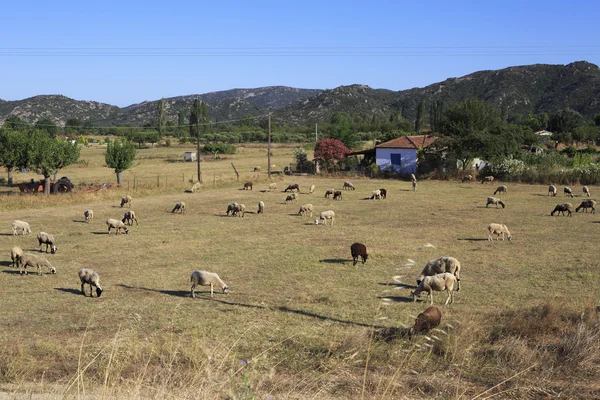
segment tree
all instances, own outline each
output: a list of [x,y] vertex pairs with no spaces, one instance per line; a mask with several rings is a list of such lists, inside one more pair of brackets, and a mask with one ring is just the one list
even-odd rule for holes
[[5,120],[3,125],[2,126],[3,129],[16,130],[21,130],[27,127],[27,123],[17,116],[15,115],[9,115]]
[[332,116],[330,128],[328,130],[328,136],[335,139],[342,141],[345,146],[349,148],[355,148],[359,143],[359,139],[357,135],[353,132],[353,125],[351,120],[346,113],[337,113]]
[[189,126],[189,132],[190,136],[198,138],[198,126],[200,115],[199,117],[200,111],[200,101],[196,98],[193,103],[190,109]]
[[74,133],[80,133],[83,127],[83,122],[80,120],[76,118],[71,118],[66,121],[65,130],[66,134]]
[[556,113],[550,118],[549,122],[549,126],[550,130],[554,133],[573,133],[576,128],[586,124],[585,118],[579,113],[571,109],[567,108]]
[[443,100],[438,100],[431,103],[430,108],[429,114],[431,130],[434,132],[439,132],[444,112],[445,104]]
[[25,151],[25,146],[27,138],[24,132],[18,131],[4,130],[4,128],[0,134],[0,163],[7,168],[8,174],[8,185],[12,185],[13,181],[12,173],[14,169],[27,168],[27,160]]
[[105,157],[105,160],[108,167],[114,169],[117,177],[117,182],[120,186],[122,183],[122,172],[132,167],[136,152],[134,144],[128,141],[123,141],[116,139],[115,141],[107,143],[107,149]]
[[35,128],[46,132],[52,137],[56,136],[57,131],[57,127],[56,122],[48,118],[42,118],[37,121],[34,125]]
[[323,162],[326,166],[328,168],[334,165],[338,161],[345,157],[345,156],[351,152],[344,144],[343,142],[337,139],[331,138],[326,138],[318,141],[315,146],[314,155],[315,159]]
[[166,111],[165,107],[166,107],[165,99],[163,97],[162,99],[158,101],[157,110],[156,125],[156,129],[158,133],[160,139],[164,134],[166,119]]
[[424,121],[425,103],[423,99],[419,104],[417,111],[417,114],[415,122],[415,132],[419,132],[423,129]]

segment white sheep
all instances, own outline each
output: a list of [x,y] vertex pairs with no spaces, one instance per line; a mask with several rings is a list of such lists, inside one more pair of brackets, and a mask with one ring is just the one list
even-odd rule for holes
[[86,210],[85,210],[83,214],[85,219],[85,222],[90,223],[93,219],[93,210],[88,210],[90,209]]
[[108,227],[108,233],[109,235],[112,228],[116,228],[116,234],[117,236],[120,232],[120,230],[123,230],[126,234],[130,233],[128,229],[122,221],[115,219],[108,219],[107,218],[106,223]]
[[433,291],[447,291],[448,297],[444,305],[454,302],[454,287],[457,281],[456,277],[450,273],[443,273],[430,276],[426,276],[419,284],[415,291],[410,293],[415,303],[421,292],[427,292],[430,299],[430,304],[433,305]]
[[[233,213],[233,211],[238,205],[239,204],[235,202],[231,202],[233,203],[228,204],[226,214],[228,217],[230,212]],[[233,217],[233,214],[232,215]]]
[[417,285],[427,276],[431,276],[447,272],[452,274],[455,276],[458,283],[457,286],[457,291],[460,290],[460,276],[461,264],[456,258],[452,257],[441,257],[434,260],[430,260],[423,269],[420,275],[417,279]]
[[11,249],[11,258],[13,265],[13,269],[14,267],[18,267],[22,264],[23,252],[23,251],[20,247],[16,246]]
[[293,192],[286,196],[285,203],[291,202],[294,201],[297,203],[298,203],[298,197],[297,193],[293,193]]
[[90,288],[90,297],[93,297],[93,291],[92,286],[96,287],[96,291],[97,297],[100,297],[103,291],[99,283],[100,279],[98,273],[90,269],[84,268],[77,272],[81,282],[81,293],[85,296],[84,284],[89,284]]
[[493,241],[492,236],[495,235],[497,236],[498,241],[501,234],[504,242],[505,238],[505,233],[507,236],[509,241],[512,240],[512,236],[506,225],[502,224],[494,223],[490,223],[488,226],[489,235],[488,238],[489,241]]
[[268,189],[269,191],[274,190],[278,189],[277,188],[277,183],[270,183],[268,187]]
[[315,191],[316,187],[317,186],[313,184],[310,186],[309,193],[310,194],[312,195]]
[[335,193],[335,189],[331,188],[325,191],[325,193],[324,197],[327,198],[331,198],[329,197]]
[[221,279],[216,273],[209,272],[205,271],[195,270],[191,275],[190,280],[192,284],[191,289],[191,297],[194,298],[195,296],[195,290],[196,286],[211,286],[211,298],[215,297],[214,296],[213,291],[215,285],[221,286],[223,293],[227,293],[228,287]]
[[313,213],[313,205],[309,203],[301,206],[300,207],[298,214],[303,216],[307,213],[311,214],[308,216],[312,217]]
[[588,197],[590,197],[590,192],[588,187],[584,185],[582,189],[584,194]]
[[179,212],[182,214],[186,213],[185,212],[186,206],[184,202],[177,202],[171,212],[174,213]]
[[14,220],[11,224],[13,229],[13,235],[18,235],[20,231],[23,235],[30,234],[31,230],[29,225],[27,222],[18,220]]
[[355,190],[355,189],[354,185],[350,182],[349,181],[345,181],[343,185],[343,189],[351,190]]
[[327,225],[327,219],[331,220],[331,225],[335,224],[334,223],[334,219],[335,215],[334,211],[330,210],[326,211],[321,212],[319,218],[315,219],[315,224],[318,225],[320,220],[322,220],[324,225]]
[[263,201],[259,201],[258,204],[258,209],[257,214],[264,213],[264,203]]
[[498,187],[493,194],[496,195],[497,193],[500,194],[507,193],[507,187],[504,185],[502,185]]
[[40,248],[40,252],[42,252],[42,248],[43,244],[46,244],[46,253],[48,252],[48,248],[50,245],[50,249],[52,254],[56,253],[57,248],[56,245],[53,235],[49,234],[45,232],[40,232],[37,234],[37,238],[39,243]]
[[502,208],[505,208],[505,204],[499,199],[494,197],[488,197],[486,205],[486,209],[490,204],[495,205],[497,209],[499,204],[500,206],[501,204]]
[[244,217],[245,212],[246,210],[246,206],[243,204],[237,204],[234,208],[232,214],[232,216]]
[[557,189],[554,185],[550,185],[548,189],[548,196],[553,195],[551,196],[556,196],[557,194]]
[[137,227],[139,224],[134,211],[132,210],[128,210],[130,211],[125,212],[122,221],[124,223],[126,223],[131,226],[132,224],[133,226],[133,221],[135,221]]
[[56,270],[44,257],[28,253],[27,253],[22,256],[20,274],[28,275],[26,270],[27,266],[36,267],[39,275],[42,275],[41,267],[47,267],[53,275],[56,273]]
[[378,190],[374,190],[371,192],[371,196],[370,199],[381,199],[381,190],[377,189]]
[[572,197],[574,197],[572,192],[571,188],[567,187],[564,187],[563,191],[565,196],[568,197],[574,198]]
[[585,199],[587,200],[583,200],[580,205],[576,208],[576,212],[577,212],[581,209],[583,209],[587,214],[587,209],[590,208],[591,208],[591,213],[595,213],[596,211],[596,207],[595,209],[596,203],[596,201],[591,199]]
[[124,205],[128,205],[128,207],[131,207],[132,197],[128,195],[122,197],[120,206],[123,207]]
[[469,174],[470,175],[465,175],[462,179],[462,183],[468,182],[472,182],[473,180],[473,176]]

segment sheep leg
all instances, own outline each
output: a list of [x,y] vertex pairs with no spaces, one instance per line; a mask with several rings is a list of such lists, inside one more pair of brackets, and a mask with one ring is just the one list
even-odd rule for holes
[[430,290],[428,293],[429,298],[430,296],[430,305],[433,305],[434,304],[433,299],[433,290]]
[[194,284],[196,283],[192,284],[191,289],[191,297],[194,298],[195,298],[195,290],[196,284]]
[[353,266],[355,266],[357,264],[358,260],[358,256],[353,256]]
[[447,305],[449,302],[451,298],[452,294],[451,290],[449,289],[447,291],[448,293],[448,297],[444,305]]
[[211,290],[211,298],[214,298],[213,290],[214,288],[214,284],[212,283],[210,284]]
[[81,285],[81,291],[82,295],[86,296],[85,295],[84,284],[83,282]]

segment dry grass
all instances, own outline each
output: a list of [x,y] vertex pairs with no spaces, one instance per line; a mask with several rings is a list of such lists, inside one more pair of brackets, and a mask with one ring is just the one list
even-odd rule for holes
[[[0,380],[6,393],[43,393],[69,397],[91,394],[121,397],[232,398],[360,398],[488,398],[556,397],[581,398],[597,397],[600,356],[596,310],[600,269],[597,262],[598,217],[588,214],[550,218],[549,213],[561,199],[545,197],[547,187],[511,184],[505,209],[485,208],[485,200],[496,188],[488,185],[422,181],[414,194],[409,182],[352,179],[358,190],[345,192],[343,201],[324,200],[322,192],[328,186],[342,187],[343,179],[285,177],[279,186],[297,181],[305,193],[312,182],[318,185],[316,195],[301,194],[300,203],[311,202],[317,211],[336,210],[335,226],[315,226],[311,218],[297,216],[298,205],[285,205],[283,192],[262,192],[268,184],[261,179],[252,191],[242,191],[236,182],[207,185],[198,194],[184,194],[181,187],[130,190],[140,224],[127,235],[106,235],[105,218],[121,218],[119,199],[127,190],[49,197],[8,196],[0,206],[5,235],[0,236],[2,308],[0,319]],[[402,335],[401,324],[410,325],[427,304],[409,299],[416,277],[427,260],[446,255],[456,256],[463,265],[461,289],[454,304],[445,308],[441,330],[410,340]],[[16,244],[31,252],[38,248],[34,233],[43,230],[55,235],[59,252],[48,257],[59,272],[55,275],[20,277],[10,266],[9,249]],[[204,287],[196,299],[189,298],[189,277],[194,268],[216,271],[230,287],[230,294],[216,294],[213,301]],[[76,272],[84,266],[99,271],[105,292],[99,300],[82,297]],[[159,168],[181,175],[190,164],[165,162],[159,156],[137,166],[139,177]],[[112,171],[96,165],[80,176],[77,167],[63,171],[74,180],[113,181]],[[225,218],[224,213],[229,201],[242,202],[255,213],[259,199],[266,203],[266,215],[248,213],[245,218]],[[251,165],[262,165],[265,149],[251,149],[235,158],[236,166],[251,178]],[[506,223],[515,237],[511,242],[487,242],[487,224],[491,222]],[[371,255],[367,264],[353,267],[348,246],[355,241],[366,243]],[[34,235],[15,237],[9,234],[11,219],[30,221]],[[214,161],[215,173],[234,175],[228,160]],[[388,189],[388,200],[364,200],[374,188]],[[182,216],[168,213],[175,202],[185,200],[188,214]],[[274,149],[283,155],[278,165],[291,161],[291,149]],[[83,223],[83,209],[94,209],[94,223]],[[434,301],[441,303],[444,294],[437,294]]]

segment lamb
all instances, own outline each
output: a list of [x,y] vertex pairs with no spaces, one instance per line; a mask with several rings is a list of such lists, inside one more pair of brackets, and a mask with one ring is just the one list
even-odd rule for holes
[[264,213],[264,203],[263,201],[259,201],[258,204],[258,209],[257,214]]
[[291,202],[292,201],[296,201],[294,202],[298,203],[298,195],[295,193],[290,193],[290,194],[286,196],[285,203]]
[[594,200],[589,199],[582,201],[580,205],[576,208],[576,212],[583,208],[586,213],[587,211],[588,210],[586,209],[591,208],[591,213],[595,213],[596,211],[595,207],[596,203],[596,201]]
[[440,309],[436,306],[430,306],[423,312],[418,315],[412,328],[410,328],[409,334],[412,335],[419,333],[425,333],[430,330],[439,326],[442,317],[442,313]]
[[502,224],[492,223],[488,225],[488,229],[489,233],[488,240],[492,242],[492,235],[496,235],[498,240],[501,234],[504,242],[505,234],[506,234],[508,238],[509,241],[512,240],[512,236],[508,229],[506,225]]
[[80,279],[81,283],[81,293],[85,296],[84,284],[88,284],[90,287],[90,297],[93,297],[93,291],[92,286],[96,288],[97,297],[100,297],[103,291],[99,283],[100,279],[98,273],[90,269],[84,268],[78,271],[78,275]]
[[27,266],[36,267],[39,275],[42,275],[41,267],[47,267],[53,275],[56,273],[56,270],[44,257],[27,253],[22,257],[21,263],[21,267],[20,274],[23,275],[23,274],[28,275],[26,270]]
[[128,210],[130,211],[125,212],[122,221],[124,223],[126,223],[131,226],[132,224],[133,226],[133,221],[135,221],[136,225],[139,226],[139,224],[134,211],[132,210]]
[[355,189],[354,185],[350,182],[349,181],[345,181],[343,185],[343,189],[348,190],[355,190]]
[[251,181],[247,181],[249,182],[244,183],[243,190],[252,190],[253,188],[253,183]]
[[93,219],[93,210],[85,210],[83,214],[84,214],[85,222],[90,223]]
[[270,183],[268,187],[268,190],[276,190],[277,186],[277,183]]
[[315,224],[318,225],[320,220],[322,220],[324,225],[327,225],[327,220],[330,219],[331,221],[331,225],[335,224],[334,223],[334,219],[335,215],[334,211],[330,210],[326,211],[321,212],[319,218],[315,220]]
[[456,277],[452,274],[447,272],[446,273],[438,274],[431,276],[426,276],[419,284],[416,290],[410,293],[415,303],[421,292],[427,292],[430,299],[430,304],[433,305],[433,291],[447,291],[448,297],[444,305],[454,302],[454,287],[457,281]]
[[341,190],[335,190],[333,194],[333,200],[342,200],[342,194]]
[[42,248],[43,244],[46,244],[46,253],[48,252],[48,248],[50,245],[51,254],[57,253],[56,252],[57,248],[55,244],[55,240],[53,236],[45,232],[40,232],[37,234],[37,238],[39,243],[40,248],[40,252],[42,252]]
[[225,294],[227,293],[228,287],[221,279],[216,273],[204,271],[197,270],[192,273],[190,280],[192,284],[191,289],[191,297],[194,298],[195,296],[195,290],[196,286],[211,286],[211,298],[215,297],[214,296],[213,291],[215,285],[220,286]]
[[30,234],[31,232],[30,226],[27,222],[18,220],[14,220],[11,224],[13,229],[13,235],[17,235],[19,231],[20,233],[21,231],[22,235]]
[[381,191],[378,189],[373,191],[372,192],[370,199],[381,199]]
[[239,204],[235,206],[232,213],[232,216],[244,217],[244,216],[246,210],[246,206],[243,204]]
[[573,208],[572,204],[568,203],[562,203],[564,204],[559,204],[555,206],[554,210],[553,210],[550,215],[552,216],[555,214],[553,213],[557,213],[561,212],[564,217],[564,213],[567,212],[569,217],[571,217]]
[[382,199],[386,199],[387,195],[387,190],[383,188],[381,188],[380,190],[379,188],[381,195],[381,197]]
[[330,196],[334,194],[335,190],[336,189],[330,188],[332,189],[327,189],[325,193],[325,198],[330,198]]
[[283,191],[285,192],[289,191],[293,192],[294,190],[298,190],[296,191],[300,192],[299,185],[297,184],[290,184],[292,185],[288,185],[288,187]]
[[128,229],[122,221],[115,219],[108,219],[107,218],[106,223],[108,227],[108,233],[109,235],[112,228],[116,228],[116,234],[117,236],[120,232],[120,230],[123,230],[126,234],[130,233]]
[[569,187],[564,187],[563,191],[565,196],[565,197],[569,197],[573,198],[574,197],[572,191]]
[[482,179],[482,184],[487,182],[488,183],[492,183],[494,181],[494,177],[490,175],[491,176],[487,176]]
[[460,289],[460,271],[461,267],[460,263],[456,258],[452,257],[442,257],[437,259],[429,261],[423,269],[420,276],[417,279],[417,285],[427,276],[431,276],[447,272],[452,274],[456,277],[457,283],[457,291],[461,290]]
[[185,212],[186,206],[184,202],[177,202],[171,212],[174,213],[179,212],[182,214],[186,213]]
[[551,196],[556,196],[557,194],[557,189],[554,185],[550,185],[548,189],[548,196],[553,195]]
[[588,197],[590,197],[590,192],[587,186],[583,186],[583,188],[582,189],[584,194]]
[[310,194],[312,195],[314,192],[316,188],[316,185],[313,184],[310,186],[309,193]]
[[311,204],[305,204],[300,207],[298,214],[303,216],[307,213],[310,213],[310,215],[308,216],[312,217],[313,213],[313,205]]
[[495,205],[497,209],[499,204],[500,206],[501,204],[502,208],[505,208],[505,204],[499,199],[494,197],[488,197],[486,205],[486,209],[490,204]]
[[129,208],[130,206],[131,208],[132,197],[128,195],[122,197],[120,206],[122,207],[127,204]]
[[11,258],[13,265],[13,269],[14,267],[18,267],[22,264],[23,252],[23,251],[20,247],[16,246],[11,249]]
[[507,187],[503,185],[502,185],[498,187],[494,193],[495,196],[498,192],[498,194],[507,193]]
[[227,208],[226,215],[229,216],[229,213],[233,211],[238,204],[239,203],[233,202],[227,206]]
[[462,179],[462,183],[469,182],[471,182],[473,180],[473,176],[471,175],[465,175]]
[[353,258],[353,267],[357,264],[359,256],[361,257],[363,265],[366,262],[368,258],[367,249],[365,245],[360,243],[353,243],[351,246],[351,254]]

